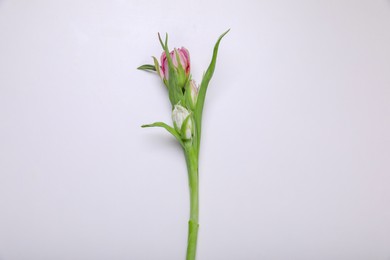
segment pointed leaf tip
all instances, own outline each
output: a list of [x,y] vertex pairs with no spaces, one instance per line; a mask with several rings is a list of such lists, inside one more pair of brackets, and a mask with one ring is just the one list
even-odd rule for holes
[[221,37],[225,36],[231,29],[230,27],[229,29],[222,34]]
[[146,64],[141,66],[140,66],[136,69],[141,70],[147,70],[156,71],[156,69],[154,65]]
[[213,75],[215,69],[218,52],[219,45],[222,39],[230,30],[231,29],[229,29],[222,34],[220,35],[218,39],[214,46],[212,58],[210,63],[209,66],[204,74],[201,82],[199,91],[198,95],[197,104],[195,109],[196,119],[197,131],[198,141],[197,145],[199,148],[200,137],[201,133],[200,132],[202,120],[203,106],[204,106],[205,98],[208,86],[211,79]]
[[160,33],[158,33],[158,35],[159,41],[163,49],[165,49],[165,46],[162,40]]

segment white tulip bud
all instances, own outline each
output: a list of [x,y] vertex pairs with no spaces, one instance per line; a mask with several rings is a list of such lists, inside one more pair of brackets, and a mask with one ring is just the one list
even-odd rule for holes
[[178,132],[180,133],[182,128],[183,123],[185,120],[189,115],[190,114],[188,110],[179,104],[177,104],[176,106],[175,104],[172,114],[172,119],[175,127]]
[[179,104],[178,104],[176,105],[175,105],[172,113],[172,117],[175,129],[180,135],[183,140],[189,140],[192,138],[193,134],[193,120],[191,116],[189,111],[184,107]]

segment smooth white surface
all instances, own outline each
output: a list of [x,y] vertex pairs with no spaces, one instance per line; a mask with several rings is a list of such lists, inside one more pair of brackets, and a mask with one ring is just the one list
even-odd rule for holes
[[162,121],[170,123],[170,109],[166,91],[155,74],[134,70],[138,65],[152,62],[150,56],[162,53],[155,33],[170,33],[170,47],[186,46],[190,50],[194,78],[199,81],[210,60],[213,46],[218,36],[228,28],[232,29],[221,44],[217,68],[209,89],[205,109],[200,171],[200,225],[198,260],[256,260],[260,259],[301,260],[386,260],[390,259],[390,3],[384,0],[350,1],[178,1],[124,1],[45,1],[1,0],[0,5],[0,260],[89,259],[184,260],[189,205],[186,170],[181,151],[172,138],[161,129],[140,129],[141,124]]

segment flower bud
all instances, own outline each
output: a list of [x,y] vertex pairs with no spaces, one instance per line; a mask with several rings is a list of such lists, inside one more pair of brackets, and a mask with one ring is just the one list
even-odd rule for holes
[[[183,48],[174,49],[171,53],[170,51],[170,56],[172,60],[173,65],[176,70],[178,74],[178,85],[182,88],[183,88],[189,76],[190,72],[190,58],[188,50],[186,48],[182,47]],[[168,81],[169,77],[169,71],[168,60],[164,51],[161,56],[161,70],[160,75],[164,81]]]
[[172,114],[172,119],[176,130],[180,133],[182,128],[183,123],[189,115],[190,114],[188,110],[179,104],[177,104],[176,106],[175,104]]
[[198,96],[199,88],[195,81],[196,80],[191,80],[189,86],[187,90],[188,92],[188,100],[190,104],[192,110],[193,109],[195,108]]
[[188,140],[192,138],[193,132],[193,124],[192,119],[188,110],[179,104],[177,104],[176,106],[175,104],[172,114],[172,118],[174,126],[176,130],[181,136],[183,140]]

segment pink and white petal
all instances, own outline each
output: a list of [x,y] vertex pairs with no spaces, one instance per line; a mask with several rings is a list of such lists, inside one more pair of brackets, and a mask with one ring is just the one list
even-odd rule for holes
[[184,47],[180,48],[179,49],[182,54],[183,52],[183,54],[185,57],[188,63],[190,63],[190,58],[189,51]]
[[178,52],[181,65],[184,67],[182,68],[186,68],[187,66],[187,61],[185,56],[182,52]]
[[178,67],[177,56],[177,50],[176,48],[170,53],[174,67],[178,68],[176,67]]
[[168,80],[169,76],[169,71],[168,62],[169,61],[165,60],[163,65],[162,67],[162,71],[164,75],[164,78]]
[[166,59],[166,55],[164,51],[161,55],[160,60],[161,64],[163,65],[164,64]]

